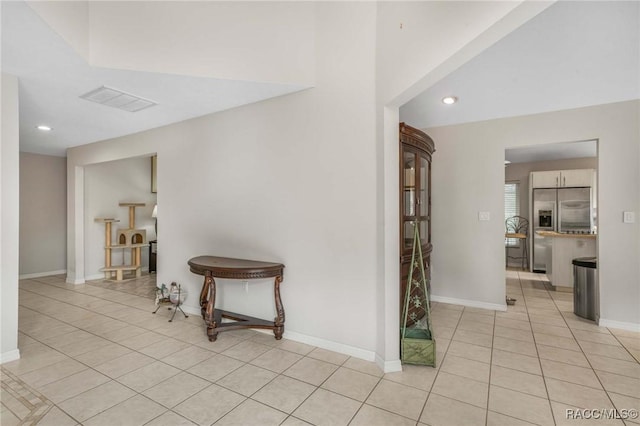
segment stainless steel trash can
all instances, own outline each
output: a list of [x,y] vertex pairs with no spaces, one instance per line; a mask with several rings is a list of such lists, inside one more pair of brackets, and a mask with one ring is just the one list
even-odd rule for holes
[[599,320],[599,291],[597,273],[597,257],[574,258],[572,262],[573,267],[574,289],[574,314],[587,319],[597,321]]

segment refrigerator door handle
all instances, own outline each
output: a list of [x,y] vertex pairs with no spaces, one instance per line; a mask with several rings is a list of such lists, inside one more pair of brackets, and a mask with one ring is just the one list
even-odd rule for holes
[[556,180],[556,187],[559,186],[559,179],[556,175],[555,182]]

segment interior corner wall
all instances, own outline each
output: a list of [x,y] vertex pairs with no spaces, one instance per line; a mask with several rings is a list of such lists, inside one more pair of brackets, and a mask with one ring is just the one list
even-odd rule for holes
[[379,58],[377,70],[379,84],[378,88],[380,100],[385,104],[400,95],[410,87],[450,59],[454,53],[459,52],[507,15],[519,7],[520,2],[458,1],[452,2],[414,1],[378,2],[378,50]]
[[[153,152],[158,153],[158,283],[178,282],[189,292],[184,307],[199,313],[199,294],[204,277],[190,273],[187,261],[197,255],[213,255],[282,262],[286,265],[281,291],[286,314],[285,337],[373,360],[376,341],[376,186],[375,101],[375,3],[318,2],[315,6],[315,24],[316,88],[144,132],[69,150],[69,170],[106,161]],[[274,317],[272,281],[251,280],[247,286],[224,280],[216,280],[219,286],[217,306],[269,319]],[[72,241],[81,230],[70,226],[69,237]]]
[[18,78],[2,73],[1,77],[0,158],[0,296],[0,363],[11,361],[19,358],[18,341],[18,256],[19,236],[18,232],[19,216],[19,100]]
[[378,254],[378,315],[383,317],[378,322],[378,359],[384,360],[384,371],[393,371],[401,369],[398,346],[399,318],[397,303],[389,303],[389,299],[398,301],[399,284],[398,243],[399,239],[397,202],[399,195],[397,182],[399,174],[398,139],[399,107],[479,53],[549,6],[552,2],[377,2],[376,51],[376,109],[377,117],[376,140],[379,156],[377,190],[380,203],[377,232],[379,245]]
[[92,66],[214,78],[229,80],[295,84],[307,87],[314,83],[314,2],[278,1],[193,1],[189,2],[173,1],[152,2],[138,1],[90,1],[88,5],[90,62]]
[[20,276],[47,275],[64,273],[66,269],[66,158],[21,152],[20,157],[20,231],[19,270]]
[[[68,149],[67,154],[67,268],[66,283],[71,284],[81,284],[85,283],[84,252],[84,168],[82,164],[87,163],[78,163],[76,159],[70,158],[74,155],[74,151]],[[83,161],[91,161],[83,158]]]
[[[571,110],[426,129],[436,143],[437,151],[433,164],[432,185],[433,226],[432,287],[434,296],[468,299],[492,303],[504,303],[504,231],[503,218],[504,148],[580,140],[598,139],[598,199],[599,217],[598,254],[601,318],[623,326],[640,327],[640,272],[637,265],[640,254],[640,229],[638,223],[622,223],[622,211],[637,211],[640,204],[640,140],[639,121],[640,101],[631,101]],[[478,211],[488,211],[491,216],[491,221],[478,221]]]
[[[100,268],[104,267],[105,251],[105,223],[95,222],[95,218],[114,218],[120,221],[112,225],[111,244],[116,244],[117,229],[127,229],[129,225],[129,208],[118,206],[122,202],[145,203],[145,207],[136,207],[135,228],[145,230],[148,241],[156,239],[155,230],[155,221],[151,216],[157,198],[155,193],[151,193],[151,157],[147,156],[89,165],[85,167],[84,182],[84,215],[85,279],[98,279],[105,276],[100,272]],[[112,266],[131,264],[130,249],[112,250]],[[141,248],[143,270],[148,270],[148,248]]]
[[27,0],[28,6],[34,10],[50,26],[79,54],[88,62],[90,49],[89,42],[89,1],[85,0],[63,1],[55,1]]

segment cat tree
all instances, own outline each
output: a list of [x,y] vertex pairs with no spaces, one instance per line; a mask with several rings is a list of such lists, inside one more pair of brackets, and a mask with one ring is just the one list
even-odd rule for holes
[[[129,227],[125,229],[118,229],[117,234],[116,244],[111,244],[112,223],[120,222],[118,219],[110,218],[97,218],[94,220],[105,224],[105,267],[100,269],[105,273],[105,279],[114,279],[114,275],[116,281],[121,281],[125,278],[123,273],[127,272],[134,275],[128,278],[141,277],[141,253],[142,247],[147,247],[146,230],[142,229],[135,229],[135,211],[136,207],[144,207],[145,203],[118,203],[122,207],[129,207]],[[117,249],[131,249],[131,264],[112,266],[112,252]]]

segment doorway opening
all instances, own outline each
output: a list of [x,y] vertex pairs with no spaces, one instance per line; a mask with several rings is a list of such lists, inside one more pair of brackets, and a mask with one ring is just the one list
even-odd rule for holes
[[[547,144],[505,149],[505,171],[504,188],[506,295],[508,304],[516,304],[517,300],[522,300],[514,310],[532,310],[551,316],[574,312],[574,259],[597,258],[597,212],[598,202],[597,179],[597,140],[584,141]],[[513,228],[508,225],[517,217],[520,223],[525,223],[526,227],[518,230],[519,238],[515,237]]]

